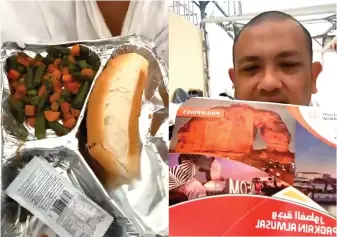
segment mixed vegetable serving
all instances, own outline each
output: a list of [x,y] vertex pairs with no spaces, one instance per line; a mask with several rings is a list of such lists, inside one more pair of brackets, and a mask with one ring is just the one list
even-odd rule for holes
[[25,123],[31,127],[35,127],[35,135],[37,139],[41,139],[46,138],[46,131],[49,127],[59,136],[66,135],[75,126],[89,91],[92,82],[100,66],[100,60],[98,56],[90,52],[88,48],[82,45],[76,44],[70,48],[58,46],[50,46],[47,50],[48,56],[44,57],[38,54],[33,58],[22,52],[13,55],[7,59],[5,68],[9,82],[10,94],[8,101],[9,109],[14,118],[20,123]]

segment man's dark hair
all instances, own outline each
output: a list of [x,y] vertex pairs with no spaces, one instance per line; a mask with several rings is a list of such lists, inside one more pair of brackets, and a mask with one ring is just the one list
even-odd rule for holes
[[247,28],[252,26],[257,25],[266,21],[273,20],[288,20],[296,22],[300,27],[304,33],[305,39],[308,49],[310,55],[310,59],[312,62],[313,55],[312,44],[312,40],[311,36],[309,32],[300,22],[290,15],[283,12],[277,11],[268,11],[260,14],[256,16],[252,19],[246,24],[244,26],[239,33],[235,36],[232,50],[233,62],[234,65],[234,54],[236,45],[241,33]]

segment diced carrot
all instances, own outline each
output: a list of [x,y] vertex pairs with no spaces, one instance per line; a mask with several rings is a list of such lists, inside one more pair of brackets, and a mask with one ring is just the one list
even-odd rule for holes
[[63,113],[64,122],[65,121],[67,121],[69,119],[75,117],[70,113]]
[[61,62],[61,58],[58,58],[54,60],[54,65],[57,69],[58,68]]
[[85,68],[81,70],[81,74],[82,76],[86,76],[90,78],[93,78],[95,73],[92,69],[88,68]]
[[62,83],[57,79],[52,77],[51,80],[54,88],[62,88]]
[[32,105],[25,105],[25,115],[28,116],[35,116],[35,107]]
[[58,70],[53,71],[52,73],[52,77],[58,80],[62,79],[61,78],[61,74],[60,70],[56,69]]
[[59,85],[55,85],[54,84],[53,89],[55,93],[60,93],[62,90],[62,84],[61,86]]
[[76,62],[76,61],[73,55],[69,55],[68,57],[68,61],[73,64],[77,63]]
[[18,80],[16,79],[20,78],[21,74],[17,71],[13,69],[10,69],[8,73],[8,78],[11,80]]
[[70,129],[74,127],[76,123],[75,117],[74,119],[73,117],[68,119],[63,123],[63,126]]
[[70,104],[66,102],[62,102],[60,106],[61,106],[61,111],[64,113],[70,113],[71,108],[71,104]]
[[80,45],[78,44],[74,45],[73,45],[71,49],[71,55],[76,56],[80,56]]
[[63,67],[61,70],[61,74],[64,75],[65,74],[69,74],[69,68],[67,67]]
[[30,60],[29,62],[28,57],[18,56],[17,55],[16,60],[17,62],[22,65],[26,67],[28,67],[30,64]]
[[71,108],[71,114],[76,118],[78,118],[80,115],[81,110],[80,112],[80,110]]
[[15,95],[12,97],[16,100],[20,100],[25,96],[23,95],[17,91],[13,94]]
[[46,93],[47,89],[45,85],[43,85],[39,88],[38,92],[38,96],[40,96],[40,97],[44,95]]
[[47,71],[50,73],[52,73],[57,70],[59,70],[53,65],[55,64],[49,64]]
[[50,103],[56,102],[56,101],[60,99],[60,93],[55,93],[51,95],[50,98]]
[[27,55],[26,54],[26,58],[28,62],[29,60],[30,64],[33,64],[35,60],[33,60],[35,59],[31,57]]
[[56,112],[59,110],[59,104],[57,102],[53,102],[51,105],[51,109]]
[[27,91],[27,89],[25,85],[21,83],[21,84],[18,85],[16,89],[17,89],[17,93],[18,92],[24,96],[26,95]]
[[68,83],[72,81],[72,76],[68,74],[66,74],[62,76],[62,79],[64,83]]
[[26,122],[29,126],[34,127],[35,125],[35,117],[28,117],[26,121]]
[[77,82],[71,82],[66,84],[65,85],[66,89],[70,91],[71,93],[76,94],[78,93],[79,89],[81,86],[81,84]]
[[45,118],[50,122],[53,122],[58,121],[60,116],[60,112],[56,112],[51,110],[47,111],[44,111]]
[[14,98],[19,100],[23,98],[27,93],[27,90],[25,85],[21,83],[17,85],[15,95],[14,93]]

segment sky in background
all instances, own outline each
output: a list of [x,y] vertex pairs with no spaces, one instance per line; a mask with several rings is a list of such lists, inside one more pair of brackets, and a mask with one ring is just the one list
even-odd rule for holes
[[[233,40],[221,28],[214,24],[208,24],[206,25],[209,38],[209,45],[210,49],[209,54],[209,67],[211,80],[210,83],[211,97],[217,97],[221,93],[225,91],[231,94],[233,93],[232,84],[228,75],[228,70],[232,65],[232,48]],[[337,88],[337,80],[334,78],[337,73],[337,67],[335,66],[337,59],[337,53],[325,53],[324,58],[324,67],[322,72],[318,79],[318,93],[314,97],[314,99],[319,101],[321,104],[329,102],[333,98],[337,100],[337,95],[334,90]],[[335,3],[335,0],[306,1],[302,0],[292,1],[274,1],[250,0],[248,1],[242,1],[242,13],[257,13],[270,10],[278,10],[308,6]],[[329,23],[316,23],[314,24],[306,24],[304,25],[312,35],[322,34],[332,25]],[[222,15],[212,3],[206,9],[207,15],[222,16]],[[322,61],[321,54],[316,52],[314,56],[314,61]],[[219,2],[219,3],[226,12],[228,9],[227,3]],[[319,50],[322,48],[319,45],[314,43],[315,50]],[[225,1],[229,3],[233,1]],[[229,9],[233,11],[233,7]]]
[[336,177],[336,149],[326,144],[319,139],[315,137],[304,128],[297,123],[296,128],[296,136],[295,149],[296,151],[295,156],[296,172],[316,172],[328,174],[331,174],[332,177]]

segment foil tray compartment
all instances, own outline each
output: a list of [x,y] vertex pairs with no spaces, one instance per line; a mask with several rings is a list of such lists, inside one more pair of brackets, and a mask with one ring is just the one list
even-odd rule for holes
[[[90,89],[87,95],[79,117],[77,120],[75,127],[68,133],[74,133],[75,135],[83,119],[89,97],[97,78],[101,72],[103,67],[100,59],[97,53],[94,49],[84,44],[80,44],[89,49],[89,57],[96,57],[99,61],[99,67],[93,80],[90,86]],[[11,48],[16,47],[15,44],[8,44],[7,47],[12,49],[8,49],[6,55],[6,59],[10,57],[19,53],[24,53],[30,57],[34,58],[37,53],[40,53],[44,58],[47,54],[47,47],[33,48],[32,50],[17,48]],[[8,69],[7,60],[5,60],[2,67],[2,73],[3,87],[2,87],[5,92],[6,96],[3,96],[2,105],[8,115],[12,116],[13,120],[15,120],[11,113],[9,112],[8,105],[9,87],[9,83],[7,77],[7,73]],[[35,133],[35,129],[29,126],[25,122],[22,124],[28,133],[26,139],[21,136],[17,137],[17,139],[25,141],[30,141],[37,140],[34,134]],[[46,139],[53,137],[58,137],[52,129],[47,129],[46,134]],[[74,43],[66,46],[69,47],[77,43]]]
[[[23,167],[35,156],[42,156],[61,174],[71,183],[80,190],[87,196],[114,217],[114,221],[108,230],[105,236],[128,236],[128,232],[135,232],[130,227],[129,221],[113,202],[109,197],[102,186],[97,185],[98,181],[95,177],[90,168],[83,159],[78,151],[64,144],[60,147],[50,148],[24,148],[16,156],[2,164],[2,188],[1,205],[2,209],[1,230],[1,236],[39,236],[44,233],[35,233],[34,227],[34,217],[17,203],[4,194],[4,191],[15,178]],[[37,230],[42,231],[48,229],[42,227]]]

